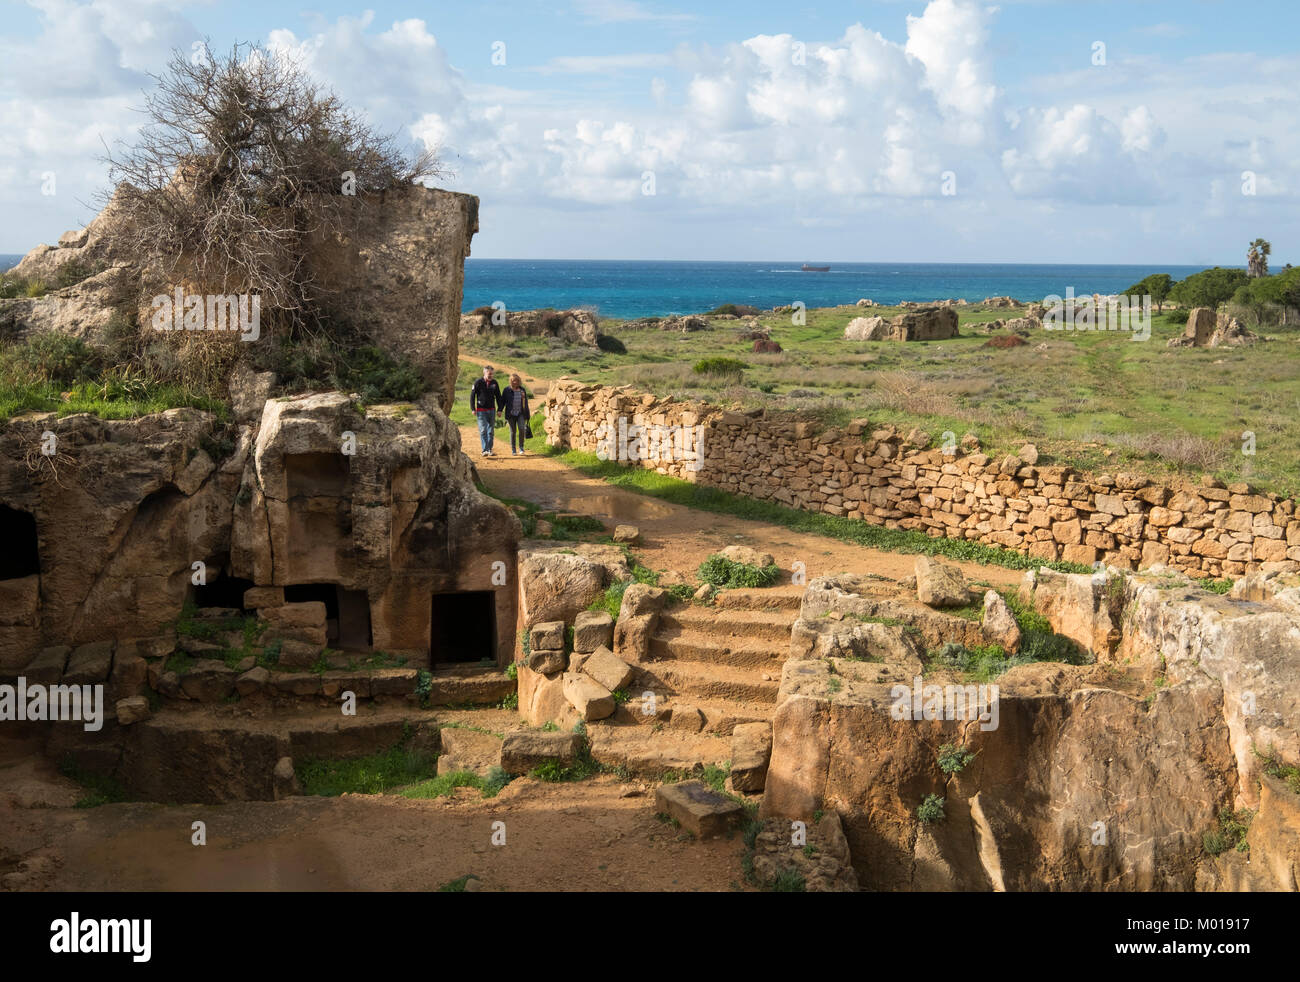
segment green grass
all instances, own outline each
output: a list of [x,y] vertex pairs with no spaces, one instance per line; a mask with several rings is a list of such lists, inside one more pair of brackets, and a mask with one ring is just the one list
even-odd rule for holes
[[486,777],[467,771],[459,771],[433,777],[400,790],[400,796],[410,799],[431,799],[449,796],[458,788],[463,787],[477,788],[486,798],[494,797],[510,782],[510,776],[498,767],[494,767]]
[[[789,313],[761,312],[757,321],[785,350],[779,355],[753,355],[750,342],[737,340],[738,321],[714,321],[709,329],[688,334],[634,328],[607,318],[601,327],[624,342],[626,354],[598,351],[554,361],[543,339],[510,338],[483,345],[474,338],[475,352],[517,364],[505,350],[522,352],[534,374],[550,379],[565,373],[586,384],[631,384],[639,390],[796,413],[834,427],[854,417],[937,433],[975,431],[990,457],[1014,452],[1027,441],[1037,444],[1044,462],[1100,472],[1136,471],[1161,479],[1210,471],[1225,482],[1248,481],[1288,496],[1300,491],[1300,456],[1282,449],[1300,444],[1300,330],[1293,326],[1260,328],[1272,342],[1234,349],[1167,348],[1167,341],[1183,332],[1185,319],[1172,312],[1154,316],[1150,340],[1134,342],[1126,332],[1041,332],[1020,348],[989,350],[978,325],[1023,311],[959,309],[960,337],[942,342],[848,342],[842,334],[850,319],[865,315],[894,316],[901,309],[843,307],[808,310],[806,325],[793,325]],[[743,365],[743,376],[695,374],[694,364],[724,358]],[[1257,433],[1259,452],[1253,457],[1240,453],[1244,429]],[[731,381],[720,395],[719,379]],[[791,396],[801,390],[814,396]]]
[[1280,757],[1274,747],[1269,746],[1265,751],[1261,751],[1252,744],[1252,752],[1255,757],[1262,761],[1263,770],[1270,776],[1283,780],[1290,791],[1300,795],[1300,767],[1286,764]]
[[347,793],[380,794],[397,787],[409,785],[428,777],[436,760],[433,754],[411,750],[403,743],[377,754],[342,760],[315,758],[306,759],[295,769],[304,795],[333,797]]
[[770,586],[777,582],[781,574],[780,569],[774,564],[763,567],[733,561],[719,554],[714,554],[707,557],[697,570],[699,580],[719,588],[754,588]]
[[59,766],[59,773],[81,785],[88,793],[73,804],[75,808],[91,808],[113,803],[128,801],[129,797],[123,785],[113,777],[94,773],[81,768],[71,756],[65,756]]
[[1231,849],[1243,854],[1249,854],[1249,843],[1245,840],[1255,813],[1247,809],[1236,813],[1231,807],[1225,806],[1220,810],[1216,826],[1203,835],[1203,849],[1208,855],[1217,856]]

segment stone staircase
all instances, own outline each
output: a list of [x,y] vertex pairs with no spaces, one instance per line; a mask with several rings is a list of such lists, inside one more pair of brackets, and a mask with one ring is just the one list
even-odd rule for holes
[[703,716],[703,731],[725,737],[740,723],[772,719],[783,665],[789,653],[791,623],[797,620],[803,588],[787,586],[762,589],[738,589],[721,592],[711,605],[677,604],[664,611],[651,641],[647,658],[639,664],[644,686],[665,694],[675,714],[685,707],[697,708]]

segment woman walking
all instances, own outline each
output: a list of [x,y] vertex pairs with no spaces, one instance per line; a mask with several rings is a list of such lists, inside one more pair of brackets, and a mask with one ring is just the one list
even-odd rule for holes
[[[522,384],[521,376],[517,373],[511,373],[509,383],[502,396],[505,417],[510,429],[512,455],[525,453],[525,437],[531,435],[529,424],[530,413],[527,393]],[[516,451],[516,434],[518,438],[518,448]]]

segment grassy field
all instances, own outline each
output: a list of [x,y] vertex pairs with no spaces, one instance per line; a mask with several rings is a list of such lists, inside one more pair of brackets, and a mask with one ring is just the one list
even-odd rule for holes
[[[789,314],[762,314],[756,319],[784,349],[780,354],[751,354],[752,342],[737,339],[745,321],[711,318],[709,330],[685,334],[604,321],[600,330],[625,344],[626,355],[535,338],[475,338],[466,350],[547,379],[567,376],[596,384],[630,384],[657,394],[790,411],[834,426],[857,416],[924,430],[937,440],[944,431],[977,433],[988,453],[1015,452],[1025,441],[1037,444],[1041,460],[1100,472],[1135,471],[1158,477],[1211,473],[1228,482],[1243,480],[1291,496],[1300,488],[1300,328],[1265,329],[1271,341],[1244,348],[1195,349],[1166,347],[1185,328],[1168,314],[1155,316],[1149,341],[1135,341],[1125,332],[1038,332],[1023,347],[986,347],[989,336],[973,330],[982,322],[1020,315],[1014,310],[960,311],[961,338],[939,342],[853,342],[843,340],[844,327],[854,316],[898,314],[897,309],[840,307],[808,311],[806,326],[793,326]],[[697,360],[719,356],[739,359],[747,366],[739,378],[717,379],[692,372]],[[1255,455],[1242,453],[1245,431],[1255,433]]]

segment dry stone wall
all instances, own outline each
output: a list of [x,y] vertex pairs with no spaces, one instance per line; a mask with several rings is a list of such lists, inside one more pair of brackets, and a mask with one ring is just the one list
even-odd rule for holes
[[[925,436],[857,420],[842,428],[815,433],[813,425],[756,412],[738,413],[707,404],[637,393],[629,387],[599,387],[561,379],[548,392],[545,424],[549,446],[600,453],[692,482],[795,508],[1012,549],[1036,558],[1091,564],[1099,560],[1128,570],[1163,564],[1199,577],[1239,576],[1255,570],[1289,572],[1300,570],[1300,522],[1294,500],[1257,492],[1244,484],[1226,486],[1211,477],[1165,485],[1132,474],[1092,475],[1062,466],[1040,466],[1011,455],[995,460],[968,442],[951,454],[925,447]],[[647,447],[637,427],[655,428],[656,441]]]

